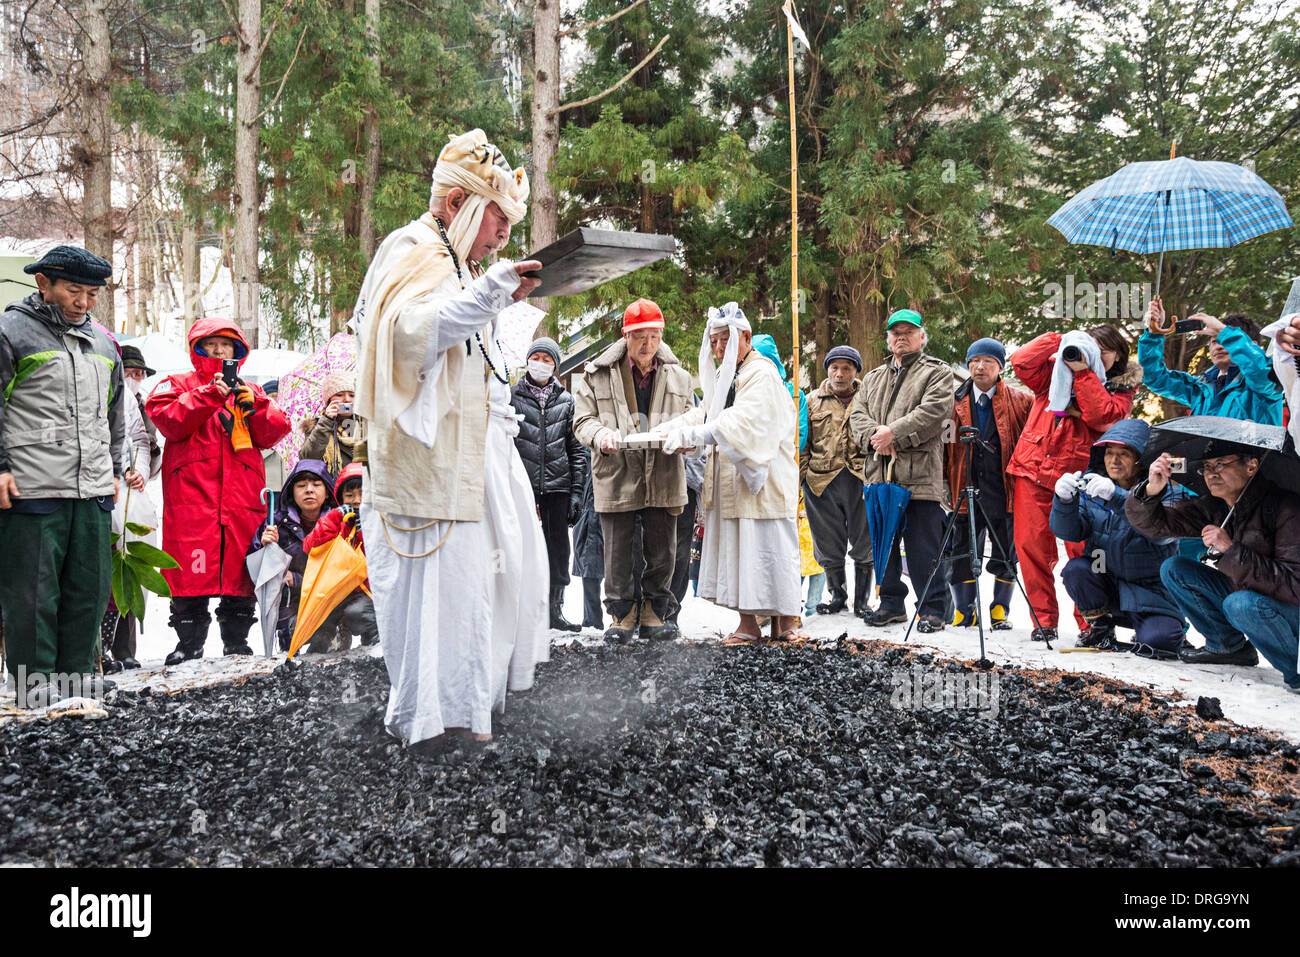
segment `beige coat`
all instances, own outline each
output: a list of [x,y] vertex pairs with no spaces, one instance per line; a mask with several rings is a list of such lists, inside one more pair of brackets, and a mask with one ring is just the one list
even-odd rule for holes
[[[801,484],[805,479],[812,494],[819,497],[841,471],[847,468],[861,483],[864,474],[865,456],[853,438],[849,426],[849,419],[852,403],[846,405],[833,394],[829,378],[807,397],[808,413],[808,437],[800,461]],[[855,397],[861,386],[861,380],[855,379],[853,385]]]
[[892,356],[882,365],[867,373],[855,397],[850,414],[850,429],[854,439],[866,454],[864,477],[865,485],[885,481],[888,457],[876,454],[870,447],[870,438],[879,426],[889,426],[896,435],[894,446],[897,459],[891,478],[893,482],[910,490],[914,499],[926,501],[944,501],[944,470],[943,447],[945,425],[951,421],[954,405],[953,373],[947,364],[936,358],[917,352],[904,357],[901,372],[896,370]]
[[[794,412],[791,398],[774,364],[756,350],[751,350],[736,370],[734,402],[708,424],[718,444],[710,448],[703,488],[702,507],[707,510],[719,508],[722,519],[796,519],[798,506],[798,467],[794,454]],[[702,405],[668,426],[702,426],[707,412]],[[767,468],[766,478],[756,492],[751,489],[744,473]],[[715,475],[718,495],[715,501]]]
[[[367,437],[369,480],[362,484],[366,502],[381,512],[447,521],[482,521],[484,508],[484,462],[489,413],[487,369],[479,349],[450,348],[437,376],[436,439],[431,449],[407,435],[400,427],[385,428],[374,422],[368,423]],[[422,353],[437,319],[438,303],[460,292],[461,286],[454,273],[430,294],[404,307],[398,347],[404,352]],[[485,326],[485,341],[490,341],[491,325]]]
[[593,451],[592,474],[595,511],[599,512],[624,512],[659,506],[679,515],[688,498],[683,458],[651,450],[636,450],[605,454],[598,449],[602,434],[615,430],[622,436],[649,430],[694,408],[691,378],[665,343],[660,345],[657,355],[659,366],[652,383],[650,413],[645,423],[639,421],[630,362],[625,339],[620,339],[583,367],[583,376],[574,379],[573,392],[575,406],[573,431],[579,442]]

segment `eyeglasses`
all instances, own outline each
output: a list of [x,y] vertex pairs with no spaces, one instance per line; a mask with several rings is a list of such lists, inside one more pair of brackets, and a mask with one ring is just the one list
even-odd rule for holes
[[1220,473],[1230,466],[1236,464],[1241,460],[1238,458],[1234,458],[1227,461],[1212,465],[1210,464],[1203,464],[1200,468],[1196,469],[1197,473],[1203,476],[1210,475],[1216,475]]

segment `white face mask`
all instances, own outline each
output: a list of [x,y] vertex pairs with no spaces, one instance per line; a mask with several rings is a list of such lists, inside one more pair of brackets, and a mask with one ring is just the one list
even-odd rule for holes
[[133,378],[128,377],[124,377],[126,386],[132,393],[134,395],[138,395],[142,382]]
[[539,360],[529,360],[527,363],[528,372],[535,382],[540,384],[544,384],[549,381],[553,374],[553,368],[549,363]]

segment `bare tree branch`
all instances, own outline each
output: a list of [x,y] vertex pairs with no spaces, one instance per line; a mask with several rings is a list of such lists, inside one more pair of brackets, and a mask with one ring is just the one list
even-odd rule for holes
[[548,112],[547,116],[555,116],[565,111],[587,105],[603,98],[616,90],[623,85],[652,60],[669,39],[669,35],[665,35],[648,55],[644,58],[619,80],[602,92],[588,98],[562,105]]
[[292,70],[304,40],[309,25],[305,25],[290,62],[280,80],[279,85],[272,99],[263,110],[259,113],[257,118],[258,122],[272,109],[279,98],[283,90],[288,77]]
[[556,37],[561,38],[603,25],[614,21],[647,1],[645,0],[635,0],[630,5],[611,15],[598,20],[576,26],[559,32]]

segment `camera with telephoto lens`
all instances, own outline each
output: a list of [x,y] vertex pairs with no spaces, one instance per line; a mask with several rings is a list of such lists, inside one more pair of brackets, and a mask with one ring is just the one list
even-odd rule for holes
[[1064,348],[1061,353],[1062,359],[1067,362],[1076,362],[1084,360],[1080,347],[1072,345]]

